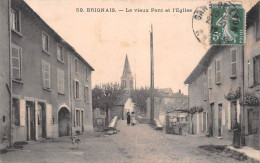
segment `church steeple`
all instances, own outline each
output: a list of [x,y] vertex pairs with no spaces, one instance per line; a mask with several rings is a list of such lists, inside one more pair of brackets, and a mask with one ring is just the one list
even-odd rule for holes
[[130,65],[129,63],[127,53],[126,55],[124,67],[123,73],[121,77],[121,87],[125,90],[129,90],[133,89],[133,77],[130,69]]
[[131,73],[130,67],[127,54],[126,55],[124,67],[123,74],[130,73]]

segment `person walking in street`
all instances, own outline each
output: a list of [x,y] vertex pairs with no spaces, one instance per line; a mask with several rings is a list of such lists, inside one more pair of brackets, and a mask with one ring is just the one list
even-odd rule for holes
[[127,123],[128,127],[130,124],[131,117],[130,116],[130,112],[128,112],[126,113]]
[[133,127],[136,123],[135,116],[134,112],[130,113],[132,114],[131,117],[131,124]]

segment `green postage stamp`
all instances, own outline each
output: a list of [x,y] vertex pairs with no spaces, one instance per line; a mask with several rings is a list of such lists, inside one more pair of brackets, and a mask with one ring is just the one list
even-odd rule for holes
[[245,14],[241,4],[240,3],[228,2],[224,3],[220,2],[216,3],[212,3],[210,4],[211,10],[211,17],[210,38],[210,44],[213,45],[243,45],[245,41]]

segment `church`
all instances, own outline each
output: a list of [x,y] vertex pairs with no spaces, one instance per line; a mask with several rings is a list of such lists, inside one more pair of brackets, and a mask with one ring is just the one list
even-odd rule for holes
[[131,98],[130,99],[131,92],[134,88],[134,78],[131,71],[129,62],[128,57],[126,54],[124,66],[123,73],[121,77],[121,87],[123,91],[122,94],[118,100],[116,105],[110,112],[110,118],[111,120],[114,116],[118,116],[118,119],[122,119],[122,120],[126,119],[126,113],[129,112],[134,112],[135,110],[134,111],[135,106]]

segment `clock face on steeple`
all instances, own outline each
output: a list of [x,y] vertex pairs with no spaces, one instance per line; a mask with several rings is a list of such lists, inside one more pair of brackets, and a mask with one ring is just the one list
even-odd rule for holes
[[128,56],[126,55],[124,67],[123,73],[121,77],[121,85],[122,89],[126,90],[130,90],[133,89],[133,78],[132,73],[130,67],[129,61],[128,60]]

